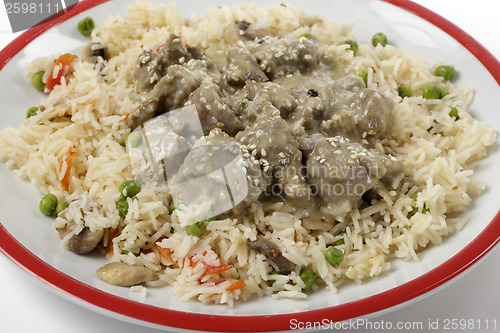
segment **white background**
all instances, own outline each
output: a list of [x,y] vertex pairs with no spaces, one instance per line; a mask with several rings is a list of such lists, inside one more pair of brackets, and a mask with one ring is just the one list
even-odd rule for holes
[[[112,332],[129,333],[152,333],[161,331],[154,329],[146,328],[112,319],[79,306],[55,294],[0,254],[0,283],[2,291],[0,298],[0,332],[5,333],[29,332],[44,333],[70,332],[75,333],[108,333]],[[404,322],[409,326],[414,322],[422,322],[424,329],[417,332],[443,332],[443,325],[446,319],[472,319],[475,323],[474,329],[453,332],[500,332],[500,247],[496,246],[481,262],[477,264],[464,275],[456,279],[416,302],[370,319],[372,323],[384,321],[393,323]],[[498,15],[500,8],[500,0],[414,0],[418,3],[432,10],[456,24],[476,39],[500,60],[500,22]],[[0,3],[0,50],[17,36],[10,33],[4,7]],[[427,330],[428,322],[440,321],[441,330]],[[365,332],[384,332],[384,330],[361,330]],[[401,330],[401,332],[415,332],[418,330]],[[493,323],[496,319],[497,326],[493,329]],[[488,320],[490,329],[485,328]]]

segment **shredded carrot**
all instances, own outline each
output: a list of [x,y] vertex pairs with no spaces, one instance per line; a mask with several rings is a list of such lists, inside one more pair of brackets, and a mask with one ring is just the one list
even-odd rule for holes
[[[218,266],[212,266],[205,264],[207,263],[201,262],[204,266],[204,271],[201,277],[212,274],[223,273],[233,267],[231,265],[222,264]],[[155,248],[159,251],[160,255],[166,259],[170,262],[179,266],[180,266],[178,262],[172,259],[172,252],[169,248],[164,248],[155,243]],[[193,261],[192,258],[189,258],[189,264],[191,267],[195,267],[199,261]]]
[[231,265],[227,265],[223,264],[219,266],[209,266],[205,264],[203,264],[207,267],[205,267],[205,271],[202,275],[202,277],[206,276],[207,275],[219,273],[222,273],[228,270],[233,266]]
[[234,282],[227,287],[226,290],[229,291],[244,288],[242,287],[246,287],[246,283],[245,282],[241,280],[238,280]]
[[127,120],[130,115],[130,113],[126,112],[125,112],[121,115],[125,116],[123,120],[124,122],[127,121]]
[[167,44],[164,43],[160,45],[156,50],[156,52],[159,52],[161,48],[162,48]]
[[[76,55],[73,55],[68,53],[60,56],[59,57],[56,61],[53,67],[45,85],[45,87],[50,93],[54,88],[54,87],[61,84],[61,80],[64,75],[64,67],[69,65],[78,58]],[[59,66],[60,66],[59,70],[55,78],[53,74],[54,70],[54,69]]]
[[174,264],[177,264],[177,262],[173,260],[171,256],[171,252],[170,249],[166,248],[164,248],[160,246],[156,243],[155,242],[155,246],[158,251],[159,251],[160,255],[166,259],[170,262]]
[[70,174],[71,169],[72,161],[74,157],[78,156],[78,154],[77,153],[72,151],[72,147],[70,147],[64,158],[60,163],[60,170],[58,171],[62,172],[63,166],[65,162],[66,164],[66,168],[63,176],[61,180],[61,185],[64,190],[67,191],[69,190]]

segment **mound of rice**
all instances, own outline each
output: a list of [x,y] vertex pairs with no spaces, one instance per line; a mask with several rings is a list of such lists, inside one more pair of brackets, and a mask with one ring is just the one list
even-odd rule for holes
[[[188,21],[171,5],[154,5],[146,0],[127,7],[129,18],[111,17],[93,31],[92,40],[107,45],[112,56],[102,71],[106,82],[90,63],[75,62],[72,76],[54,89],[40,104],[41,113],[22,122],[17,128],[5,128],[0,135],[0,159],[19,176],[29,181],[44,194],[52,193],[65,202],[83,198],[81,205],[96,212],[93,202],[102,206],[92,224],[91,229],[107,228],[103,245],[113,249],[107,254],[110,261],[147,266],[158,272],[160,280],[147,283],[151,286],[172,285],[175,295],[184,300],[197,299],[201,301],[232,304],[236,300],[266,295],[299,299],[307,297],[299,274],[300,267],[309,266],[318,276],[312,290],[326,288],[334,294],[341,284],[352,279],[357,283],[391,270],[391,259],[418,260],[418,252],[431,244],[439,245],[446,236],[461,229],[468,220],[458,216],[485,187],[472,177],[475,162],[487,154],[487,148],[496,142],[497,136],[493,129],[475,119],[466,111],[474,95],[470,88],[460,87],[433,75],[433,67],[419,58],[399,51],[391,45],[384,47],[360,43],[356,56],[346,50],[345,40],[354,37],[348,27],[280,5],[264,8],[252,6],[210,7],[205,15]],[[201,46],[208,53],[235,42],[235,36],[229,32],[236,20],[244,20],[263,27],[271,27],[281,37],[295,37],[308,32],[317,37],[321,52],[341,64],[345,73],[368,68],[368,87],[376,87],[395,102],[393,126],[387,139],[381,142],[388,152],[404,161],[405,180],[398,189],[384,192],[381,199],[364,209],[354,209],[330,231],[310,233],[297,217],[281,210],[283,203],[253,203],[247,217],[240,221],[227,219],[210,222],[206,227],[210,232],[200,238],[188,235],[180,225],[176,211],[169,213],[170,198],[167,186],[151,189],[146,187],[129,202],[129,210],[125,219],[119,218],[115,205],[120,196],[118,188],[123,181],[133,178],[129,157],[122,140],[130,131],[124,120],[138,105],[140,96],[134,89],[131,74],[144,45],[154,49],[173,32],[179,32],[186,44]],[[258,229],[269,231],[264,235],[280,247],[285,257],[298,266],[290,275],[270,275],[272,268],[264,256],[246,247],[246,239],[256,239]],[[73,160],[69,193],[61,188],[62,171],[59,165],[70,147],[79,155]],[[345,243],[338,246],[346,257],[338,268],[327,263],[323,254],[328,245],[342,238]],[[421,89],[430,82],[443,87],[450,93],[441,99],[432,100],[421,98]],[[203,275],[199,265],[213,264],[233,265],[224,275]],[[27,77],[44,68],[54,59],[46,58],[30,64],[25,73]],[[411,84],[415,97],[400,99],[397,86],[404,83]],[[172,250],[170,260],[161,255],[155,245],[158,240],[160,247]],[[233,290],[227,287],[235,280],[244,280],[246,287]],[[108,229],[123,227],[120,236],[110,238]],[[450,106],[459,109],[459,121],[449,116]]]

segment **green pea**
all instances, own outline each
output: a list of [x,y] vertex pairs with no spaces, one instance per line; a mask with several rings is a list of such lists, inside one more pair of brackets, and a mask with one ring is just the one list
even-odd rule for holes
[[442,98],[449,94],[449,92],[443,88],[439,88],[441,96],[440,98]]
[[138,194],[141,190],[141,186],[134,180],[127,180],[120,184],[119,189],[120,194],[121,194],[126,197],[133,197]]
[[177,209],[179,209],[181,203],[179,202],[172,202],[169,206],[169,213],[171,214]]
[[333,246],[336,246],[345,244],[345,242],[344,238],[346,233],[344,232],[340,233],[339,235],[343,236],[343,237],[339,239],[332,243]]
[[43,91],[45,88],[45,84],[43,81],[43,76],[45,75],[45,71],[39,71],[32,76],[31,81],[33,86],[37,89],[41,91]]
[[442,65],[440,66],[438,66],[435,70],[435,75],[443,77],[446,80],[452,80],[455,75],[455,70],[452,66]]
[[330,246],[325,250],[324,255],[325,259],[333,266],[336,267],[340,265],[344,258],[344,253],[340,250],[333,246]]
[[388,41],[386,35],[380,32],[380,33],[375,34],[372,38],[372,44],[373,46],[377,46],[379,44],[383,45],[381,46],[386,46]]
[[118,211],[120,217],[125,218],[128,212],[129,206],[126,197],[121,197],[116,203],[116,207]]
[[368,75],[368,71],[364,69],[360,69],[355,72],[356,75],[360,76],[363,80],[365,84],[366,87],[367,85]]
[[411,97],[412,95],[412,90],[410,85],[406,84],[403,84],[399,86],[398,91],[399,96],[403,98],[406,97]]
[[248,106],[248,102],[245,100],[241,102],[239,106],[241,110],[243,110],[247,108]]
[[128,255],[130,253],[135,256],[139,256],[140,254],[140,252],[135,253],[131,251],[125,250],[125,248],[122,252],[122,255]]
[[83,35],[85,36],[89,36],[92,32],[95,27],[95,24],[92,18],[88,17],[86,17],[78,23],[77,27],[79,32]]
[[187,234],[190,235],[200,237],[204,234],[206,230],[206,226],[204,221],[200,221],[187,225],[185,228]]
[[[274,269],[272,269],[272,271],[267,274],[269,275],[282,275],[282,273]],[[275,281],[274,279],[269,279],[268,281],[268,285],[272,287]]]
[[39,204],[39,208],[42,213],[48,216],[52,215],[56,209],[56,207],[58,203],[57,197],[53,194],[46,194],[41,200]]
[[26,115],[26,119],[30,118],[31,117],[36,115],[39,109],[36,107],[31,107],[27,110]]
[[347,49],[352,51],[354,55],[356,54],[359,48],[358,43],[356,41],[349,39],[346,43],[350,45],[351,46]]
[[301,37],[311,40],[316,40],[316,39],[312,34],[308,33],[305,33],[301,35],[300,34],[299,38],[303,38]]
[[441,91],[436,85],[432,84],[429,84],[424,87],[422,94],[425,99],[439,99],[442,97],[442,93]]
[[304,289],[307,289],[311,287],[314,283],[316,279],[316,273],[315,273],[310,269],[306,267],[303,267],[301,270],[299,275],[302,281],[303,281],[305,285]]
[[124,145],[127,146],[127,142],[129,144],[131,148],[135,148],[139,146],[140,145],[142,141],[142,137],[141,133],[137,132],[133,132],[128,134],[127,134],[124,139]]
[[69,207],[69,203],[67,202],[61,202],[59,203],[58,203],[55,210],[55,214],[58,215],[68,207]]
[[450,118],[451,117],[454,117],[456,121],[460,119],[457,108],[453,107],[451,107],[451,109],[449,113]]
[[422,210],[422,214],[426,214],[429,210],[426,205],[426,202],[424,202]]

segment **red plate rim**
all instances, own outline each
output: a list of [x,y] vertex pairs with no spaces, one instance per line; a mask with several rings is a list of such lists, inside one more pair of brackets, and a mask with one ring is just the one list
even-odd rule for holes
[[[500,240],[500,211],[481,233],[459,253],[429,272],[404,284],[378,294],[366,298],[327,308],[298,313],[254,316],[228,316],[181,312],[139,303],[110,294],[90,286],[64,274],[40,259],[21,244],[0,223],[0,251],[26,271],[60,292],[95,306],[127,317],[154,324],[177,328],[204,331],[223,331],[252,332],[289,330],[291,321],[298,322],[336,322],[358,317],[386,309],[408,301],[426,293],[450,280],[463,272],[475,263],[496,245]],[[500,85],[500,64],[495,57],[473,38],[448,20],[421,6],[408,0],[380,0],[396,6],[423,18],[448,34],[470,51],[484,66]],[[86,10],[110,0],[82,0],[73,9],[50,21],[30,29],[22,34],[0,52],[0,70],[19,52],[30,42],[47,30]]]

